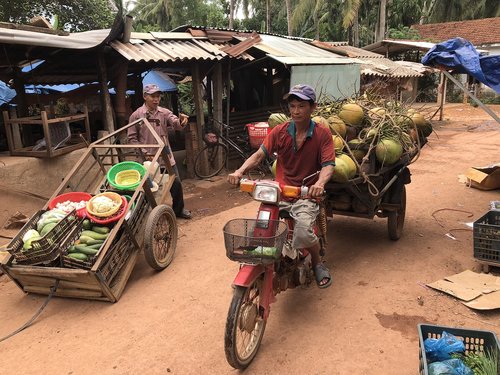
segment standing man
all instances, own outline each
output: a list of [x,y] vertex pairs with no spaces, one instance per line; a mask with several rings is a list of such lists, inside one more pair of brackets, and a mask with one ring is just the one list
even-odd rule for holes
[[[170,163],[176,175],[170,191],[172,196],[172,208],[177,217],[187,219],[191,219],[191,212],[184,208],[183,192],[179,174],[176,164],[168,139],[168,133],[167,129],[171,127],[177,130],[182,130],[188,122],[188,116],[180,113],[180,119],[175,115],[169,109],[159,106],[161,97],[161,89],[155,84],[146,84],[143,89],[144,104],[134,112],[132,114],[129,119],[129,123],[137,120],[141,118],[146,118],[154,128],[165,144]],[[150,144],[155,143],[155,139],[148,129],[144,126],[138,126],[136,127],[130,127],[127,134],[129,144]],[[154,149],[143,148],[142,150],[147,159],[151,159],[156,150]]]
[[[332,137],[330,131],[311,120],[311,116],[316,107],[316,95],[314,89],[308,85],[300,84],[293,87],[285,97],[287,101],[292,120],[275,127],[266,138],[260,148],[252,156],[248,158],[240,168],[233,173],[228,175],[228,181],[232,184],[238,184],[246,171],[258,165],[264,157],[277,153],[278,157],[277,162],[276,181],[286,185],[297,186],[304,184],[309,187],[309,195],[313,198],[322,196],[324,192],[324,187],[331,177],[334,167],[334,149]],[[292,244],[294,248],[307,248],[311,255],[316,281],[319,288],[325,288],[331,285],[332,277],[320,258],[320,242],[312,229],[319,211],[319,206],[317,202],[309,199],[299,199],[292,202],[280,202],[280,208],[288,211],[295,222]],[[320,170],[319,176],[303,181],[307,177],[313,175]]]

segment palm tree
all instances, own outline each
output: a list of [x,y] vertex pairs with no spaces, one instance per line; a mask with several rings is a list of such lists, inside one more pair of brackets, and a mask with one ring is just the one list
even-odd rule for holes
[[[300,28],[299,36],[303,36],[307,33],[314,32],[314,39],[320,39],[319,28],[320,21],[327,19],[329,14],[326,8],[327,2],[324,0],[301,0],[294,10],[292,16],[292,29],[299,30]],[[312,26],[310,24],[312,20]]]
[[136,19],[138,22],[142,22],[151,24],[159,26],[161,30],[167,30],[171,29],[172,5],[170,0],[137,0],[136,6],[131,13]]
[[287,28],[288,36],[292,36],[293,35],[292,22],[291,23],[292,18],[292,14],[293,10],[292,5],[292,1],[290,0],[285,0],[286,8]]

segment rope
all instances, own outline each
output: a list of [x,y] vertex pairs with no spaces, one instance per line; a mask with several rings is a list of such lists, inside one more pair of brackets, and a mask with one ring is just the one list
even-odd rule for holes
[[50,292],[42,306],[38,309],[31,319],[29,320],[22,326],[13,332],[4,337],[0,338],[0,342],[1,342],[17,334],[32,325],[32,324],[42,312],[45,308],[55,293],[59,284],[59,280],[56,280],[55,285],[50,288]]

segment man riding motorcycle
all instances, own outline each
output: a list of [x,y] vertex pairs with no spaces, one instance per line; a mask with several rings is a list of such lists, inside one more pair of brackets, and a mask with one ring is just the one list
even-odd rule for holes
[[[228,182],[237,185],[246,171],[258,165],[262,159],[274,153],[278,154],[276,173],[276,181],[286,185],[301,186],[305,181],[305,186],[309,187],[309,197],[314,198],[322,197],[324,190],[324,186],[329,180],[333,172],[335,155],[333,142],[330,130],[319,125],[312,121],[311,116],[317,105],[315,90],[308,85],[300,84],[292,87],[289,93],[285,95],[292,120],[276,126],[266,138],[260,148],[246,160],[242,166],[233,173],[228,175]],[[300,199],[292,202],[280,202],[280,209],[288,212],[295,221],[292,244],[293,248],[306,248],[311,255],[313,267],[317,284],[319,288],[328,288],[332,282],[332,278],[329,271],[321,261],[320,252],[320,241],[312,229],[319,211],[319,206],[316,201],[308,199]],[[303,181],[308,176],[314,175],[317,170],[321,172],[313,178]]]

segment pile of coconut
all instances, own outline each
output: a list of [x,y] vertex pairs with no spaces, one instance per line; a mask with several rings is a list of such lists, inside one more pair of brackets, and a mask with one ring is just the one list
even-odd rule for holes
[[[397,101],[372,100],[365,95],[360,97],[341,102],[323,98],[319,101],[317,109],[314,114],[313,121],[330,129],[333,138],[336,156],[335,161],[335,170],[331,181],[343,183],[358,176],[368,179],[370,175],[378,174],[383,168],[389,167],[399,162],[403,157],[407,164],[417,159],[422,145],[426,143],[426,139],[432,132],[432,125],[416,110]],[[271,128],[290,119],[283,113],[274,113],[269,117],[268,122]]]

